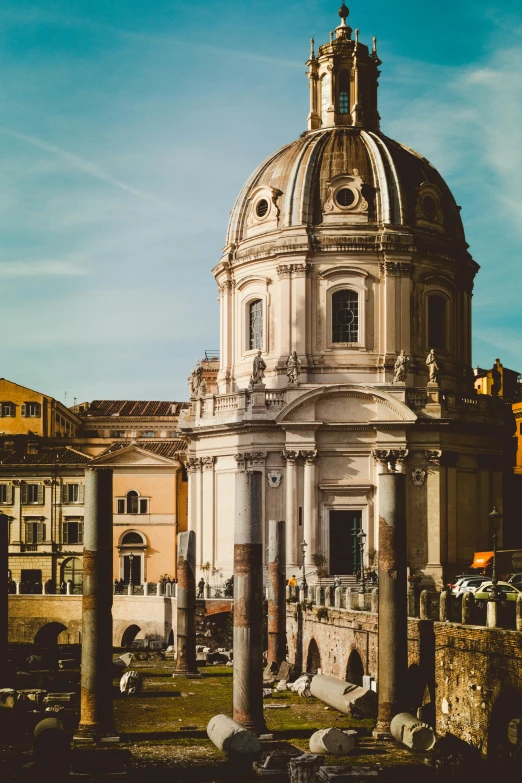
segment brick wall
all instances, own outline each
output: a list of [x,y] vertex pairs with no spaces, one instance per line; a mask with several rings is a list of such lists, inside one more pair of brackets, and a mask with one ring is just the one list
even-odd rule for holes
[[[492,629],[426,620],[410,619],[408,623],[408,680],[406,688],[412,709],[423,708],[425,719],[435,722],[438,735],[453,734],[487,753],[491,730],[501,737],[505,735],[507,724],[512,717],[522,717],[522,633],[500,629]],[[347,680],[347,673],[355,652],[359,657],[364,673],[377,677],[377,614],[328,608],[327,617],[319,618],[317,608],[303,611],[300,606],[291,604],[287,610],[287,626],[289,658],[305,669],[320,666],[323,672]]]

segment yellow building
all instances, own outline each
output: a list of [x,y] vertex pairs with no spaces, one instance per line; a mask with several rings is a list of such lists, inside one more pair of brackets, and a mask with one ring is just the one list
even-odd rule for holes
[[128,584],[131,574],[133,585],[149,582],[156,582],[163,576],[176,577],[177,552],[176,548],[177,534],[187,529],[187,475],[181,460],[187,445],[185,440],[174,440],[161,443],[140,440],[132,443],[120,442],[112,444],[100,455],[92,461],[92,465],[111,467],[113,471],[114,511],[113,521],[114,551],[113,571],[116,579]]
[[474,386],[478,394],[497,396],[507,399],[518,396],[518,382],[520,374],[517,372],[504,367],[499,358],[497,358],[492,368],[487,370],[478,367],[474,369],[475,379]]
[[0,378],[0,434],[13,435],[36,435],[44,437],[75,437],[81,429],[82,422],[78,415],[50,396],[33,390],[3,378]]

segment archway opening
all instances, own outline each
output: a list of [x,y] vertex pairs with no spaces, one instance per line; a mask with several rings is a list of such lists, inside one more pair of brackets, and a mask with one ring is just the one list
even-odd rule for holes
[[309,645],[308,649],[306,669],[307,672],[315,674],[321,667],[321,661],[319,649],[315,639],[312,639]]
[[73,592],[81,592],[83,583],[83,562],[81,558],[70,558],[63,563],[61,569],[61,584],[63,585],[71,582]]
[[352,650],[348,660],[346,672],[346,681],[356,685],[362,686],[363,682],[364,668],[361,657],[356,650]]
[[36,634],[34,638],[34,644],[39,645],[57,645],[59,642],[59,636],[65,631],[67,631],[67,627],[61,623],[57,622],[50,622],[41,627]]
[[122,636],[121,647],[130,647],[137,636],[140,633],[141,629],[138,625],[133,624],[128,627],[124,632]]
[[174,636],[173,629],[171,629],[168,636],[168,643],[167,641],[168,646],[173,646],[174,644]]

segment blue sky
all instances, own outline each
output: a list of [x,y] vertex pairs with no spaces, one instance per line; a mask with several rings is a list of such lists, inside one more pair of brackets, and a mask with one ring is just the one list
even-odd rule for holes
[[[186,399],[186,376],[205,349],[219,346],[217,291],[211,272],[223,246],[229,211],[243,182],[265,156],[302,133],[309,107],[305,63],[312,34],[320,45],[336,25],[338,2],[319,0],[262,3],[168,0],[3,0],[0,12],[0,250],[1,328],[0,375],[64,399],[123,398]],[[489,367],[499,355],[506,366],[522,370],[521,310],[522,270],[522,15],[519,0],[422,3],[411,0],[350,2],[350,22],[367,44],[377,35],[382,65],[380,104],[383,132],[422,152],[442,172],[463,208],[462,213],[472,253],[482,268],[475,286],[473,363]]]

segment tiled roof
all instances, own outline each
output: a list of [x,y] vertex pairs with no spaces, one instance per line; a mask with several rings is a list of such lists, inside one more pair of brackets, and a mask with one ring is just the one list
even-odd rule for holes
[[92,458],[68,446],[46,446],[39,444],[37,445],[38,453],[28,453],[28,447],[26,442],[21,443],[8,438],[0,441],[0,466],[11,465],[59,465],[63,464],[78,465],[84,465],[90,462]]
[[88,417],[129,416],[168,417],[179,415],[182,409],[188,407],[189,404],[185,402],[167,401],[142,401],[120,400],[95,400],[89,405]]
[[111,454],[133,445],[141,449],[164,457],[171,458],[176,457],[180,452],[184,452],[187,448],[187,442],[181,439],[171,440],[166,440],[159,442],[152,442],[148,440],[140,439],[142,440],[124,441],[119,441],[114,443],[98,455],[98,458]]

